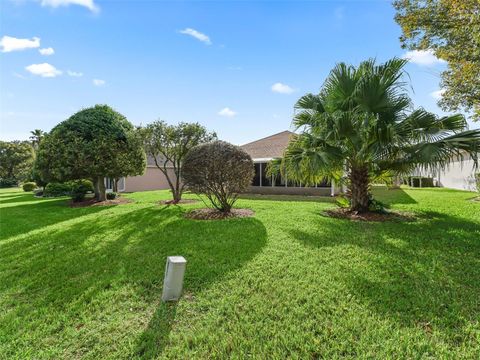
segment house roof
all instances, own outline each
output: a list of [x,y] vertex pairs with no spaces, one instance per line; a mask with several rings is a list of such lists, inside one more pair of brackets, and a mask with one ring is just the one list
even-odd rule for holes
[[267,159],[278,158],[282,157],[285,150],[290,140],[295,133],[288,131],[284,131],[252,142],[239,146],[244,150],[254,159]]

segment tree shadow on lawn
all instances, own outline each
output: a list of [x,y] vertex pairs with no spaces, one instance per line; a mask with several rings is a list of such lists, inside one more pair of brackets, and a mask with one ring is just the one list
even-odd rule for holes
[[388,208],[391,204],[415,204],[418,202],[414,199],[402,189],[388,189],[385,187],[373,187],[372,192],[374,198],[379,200],[386,204]]
[[333,263],[334,269],[355,297],[378,313],[391,318],[403,326],[421,328],[427,333],[438,331],[448,338],[452,346],[457,346],[464,342],[473,345],[475,341],[473,333],[466,337],[465,328],[478,321],[480,285],[480,224],[458,217],[432,211],[424,213],[424,219],[416,222],[394,222],[376,223],[354,222],[346,220],[330,219],[320,223],[311,233],[297,229],[290,231],[293,237],[308,247],[335,251],[336,256],[352,256],[352,246],[359,249],[353,251],[355,259],[351,259],[347,262]]
[[33,192],[27,192],[11,191],[13,192],[4,193],[0,194],[0,205],[8,203],[30,201],[35,199]]
[[[184,210],[180,207],[166,207],[151,206],[140,208],[132,207],[118,213],[112,213],[68,226],[59,231],[44,234],[32,248],[30,239],[15,240],[2,246],[0,273],[0,292],[11,293],[10,302],[5,304],[12,314],[4,319],[22,318],[17,323],[27,327],[32,320],[36,323],[43,322],[41,314],[60,313],[63,320],[62,328],[74,328],[80,314],[89,317],[88,303],[106,298],[99,294],[106,291],[112,293],[105,306],[124,288],[132,288],[146,306],[145,316],[151,316],[150,321],[138,339],[136,354],[159,354],[165,346],[175,314],[175,306],[162,304],[156,306],[160,301],[166,257],[172,255],[182,255],[188,260],[184,286],[187,293],[196,292],[217,281],[250,260],[266,243],[266,231],[262,223],[254,218],[247,218],[219,221],[195,221],[183,218]],[[62,331],[57,338],[62,342]],[[88,336],[103,336],[99,333]]]
[[[17,205],[0,208],[0,244],[5,240],[21,234],[25,234],[30,231],[41,229],[54,224],[105,210],[112,206],[77,208],[71,208],[68,203],[71,199],[63,198],[34,199],[30,194],[29,200],[25,199]],[[0,206],[4,203],[5,202],[0,202]]]

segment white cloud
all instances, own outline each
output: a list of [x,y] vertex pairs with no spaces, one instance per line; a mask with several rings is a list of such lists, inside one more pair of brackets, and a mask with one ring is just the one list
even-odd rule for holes
[[106,83],[106,81],[105,80],[97,79],[93,79],[93,84],[96,86],[100,87],[105,85]]
[[62,71],[61,71],[57,69],[52,65],[47,63],[44,63],[40,64],[33,64],[26,67],[25,69],[31,73],[42,77],[54,77],[58,76],[62,74]]
[[412,63],[422,66],[428,66],[445,63],[445,61],[441,59],[437,58],[432,50],[413,50],[412,51],[408,51],[401,57],[404,59],[408,59]]
[[277,83],[276,83],[271,86],[271,90],[274,92],[284,94],[290,94],[294,92],[295,90],[289,86],[285,84],[279,82]]
[[194,29],[190,28],[186,28],[186,29],[180,31],[181,34],[185,34],[193,37],[207,44],[207,45],[211,45],[212,43],[210,39],[207,35],[200,32]]
[[1,51],[5,53],[15,51],[19,51],[32,48],[36,48],[40,47],[40,38],[34,37],[31,39],[22,39],[9,36],[3,36],[0,40]]
[[430,96],[436,100],[438,100],[437,101],[441,99],[446,90],[444,89],[441,89],[434,91],[430,93]]
[[99,11],[99,7],[94,3],[94,0],[41,0],[41,5],[44,6],[49,6],[55,8],[62,6],[77,5],[82,6],[87,8],[91,11],[93,12],[97,12]]
[[84,74],[80,72],[76,72],[74,71],[68,70],[67,73],[69,76],[74,77],[82,77],[83,75]]
[[237,112],[234,111],[228,107],[226,107],[224,108],[218,112],[218,115],[226,117],[233,117],[237,115]]
[[55,52],[53,48],[51,47],[47,48],[43,48],[39,49],[39,53],[42,55],[49,56],[49,55],[53,55]]

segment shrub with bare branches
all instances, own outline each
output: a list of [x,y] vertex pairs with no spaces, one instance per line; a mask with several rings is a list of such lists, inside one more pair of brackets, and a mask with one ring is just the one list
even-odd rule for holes
[[209,200],[214,208],[221,212],[228,213],[237,199],[238,194],[245,191],[251,183],[254,173],[254,166],[251,157],[243,150],[239,147],[223,141],[215,141],[210,143],[199,145],[191,149],[186,156],[183,164],[182,173],[183,180],[188,189],[196,193],[205,195]]

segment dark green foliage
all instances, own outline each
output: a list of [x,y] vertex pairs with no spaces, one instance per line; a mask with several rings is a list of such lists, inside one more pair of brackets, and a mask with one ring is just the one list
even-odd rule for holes
[[34,159],[34,151],[29,142],[14,141],[10,142],[0,141],[0,186],[3,187],[16,186],[19,182],[27,180],[30,176]]
[[113,200],[117,198],[117,193],[115,192],[109,192],[106,194],[106,198],[109,200]]
[[71,182],[59,183],[55,182],[51,182],[46,185],[43,195],[46,197],[55,197],[66,196],[70,196],[72,191],[72,184]]
[[37,188],[37,184],[34,182],[25,182],[22,187],[25,192],[31,192]]
[[84,200],[87,193],[91,192],[90,193],[94,191],[94,187],[92,181],[86,179],[82,179],[80,180],[76,180],[71,182],[72,186],[71,191],[71,196],[73,200],[73,201],[78,202]]
[[0,188],[5,188],[14,187],[18,185],[18,183],[16,179],[12,178],[0,178]]
[[141,138],[135,128],[124,116],[105,105],[97,105],[78,112],[52,129],[50,133],[44,137],[40,144],[35,169],[45,182],[52,181],[60,182],[78,179],[90,179],[94,182],[96,195],[98,200],[105,200],[105,194],[104,177],[117,178],[142,174],[146,164],[146,159]]
[[217,135],[213,132],[210,132],[203,126],[198,123],[186,123],[182,122],[176,125],[169,125],[163,121],[155,121],[141,130],[144,140],[145,151],[154,161],[156,166],[162,172],[166,178],[173,196],[173,203],[180,201],[183,193],[184,185],[181,181],[182,164],[186,155],[190,149],[197,145],[215,140]]
[[251,183],[254,173],[254,166],[251,157],[242,149],[229,143],[222,141],[215,141],[210,143],[200,145],[195,147],[190,150],[185,158],[182,171],[183,179],[187,187],[192,191],[199,194],[204,194],[210,201],[213,207],[222,212],[229,212],[236,200],[238,194],[245,191]]

